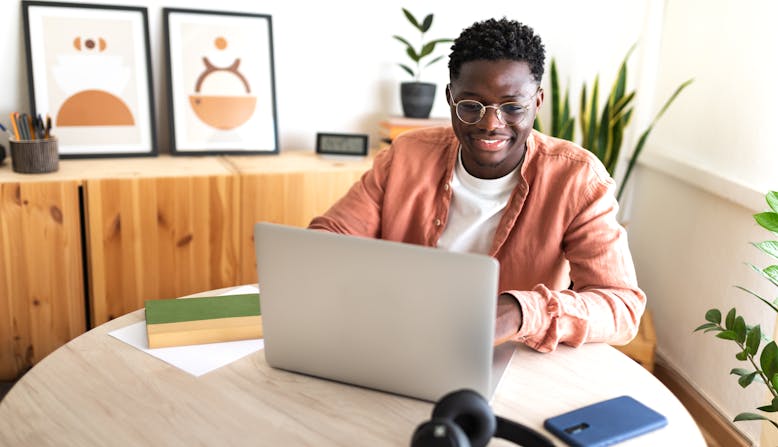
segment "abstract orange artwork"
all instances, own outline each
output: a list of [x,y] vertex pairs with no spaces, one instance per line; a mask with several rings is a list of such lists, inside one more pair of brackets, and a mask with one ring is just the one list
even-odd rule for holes
[[31,107],[32,113],[51,116],[61,158],[157,155],[156,137],[146,8],[25,1],[22,3],[25,22],[29,77],[31,86]]

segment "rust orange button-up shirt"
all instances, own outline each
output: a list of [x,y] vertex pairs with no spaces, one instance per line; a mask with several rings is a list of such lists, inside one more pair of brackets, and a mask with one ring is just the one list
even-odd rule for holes
[[[634,338],[645,306],[645,294],[638,288],[625,230],[617,221],[618,205],[614,195],[615,184],[599,161],[589,152],[571,142],[550,137],[533,131],[527,142],[527,152],[521,168],[521,178],[510,198],[494,237],[489,254],[500,262],[500,292],[515,295],[523,310],[523,323],[515,338],[540,351],[552,351],[561,342],[574,346],[593,341],[623,344]],[[373,167],[335,204],[323,215],[313,219],[309,228],[435,247],[447,221],[452,195],[450,183],[456,163],[459,143],[450,126],[408,132],[396,138],[391,146],[376,155]],[[575,290],[568,290],[572,278]]]

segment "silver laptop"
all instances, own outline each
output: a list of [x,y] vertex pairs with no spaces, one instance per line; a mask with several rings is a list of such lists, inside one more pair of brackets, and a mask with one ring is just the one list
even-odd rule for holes
[[257,222],[254,229],[266,361],[273,367],[421,399],[433,401],[456,389],[471,387],[489,399],[514,352],[511,343],[493,350],[493,343],[499,268],[498,261],[488,256],[450,252],[432,248]]

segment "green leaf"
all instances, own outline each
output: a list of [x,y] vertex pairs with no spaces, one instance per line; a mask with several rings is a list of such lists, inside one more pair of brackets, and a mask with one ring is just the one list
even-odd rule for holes
[[427,67],[437,62],[445,56],[441,55],[433,59],[426,64],[425,67]]
[[429,42],[423,46],[420,53],[419,52],[419,57],[422,58],[432,53],[433,49],[434,51],[435,43],[433,42]]
[[550,70],[551,92],[551,132],[552,136],[557,136],[558,134],[560,124],[559,121],[560,109],[558,73],[555,59],[552,58]]
[[774,341],[772,341],[763,348],[760,358],[760,365],[763,372],[767,377],[773,378],[778,372],[778,347]]
[[[775,302],[770,302],[766,299],[762,297],[754,292],[750,291],[750,290],[740,286],[735,286],[735,287],[752,295],[762,301],[773,309],[778,314],[778,300]],[[761,274],[764,274],[757,267],[751,266],[754,269]]]
[[770,382],[772,386],[774,389],[778,389],[778,375],[774,375],[770,380]]
[[772,265],[763,269],[763,273],[775,282],[778,282],[778,265]]
[[764,416],[757,414],[753,413],[745,412],[737,415],[733,420],[735,422],[741,421],[758,420],[770,420]]
[[774,412],[778,411],[773,405],[767,405],[763,406],[757,407],[758,410],[765,412]]
[[579,103],[579,109],[580,123],[582,135],[582,145],[585,149],[587,147],[588,135],[588,130],[589,126],[588,121],[587,104],[588,106],[587,97],[587,87],[585,82],[581,90],[581,95]]
[[717,339],[718,338],[719,338],[727,340],[737,340],[737,336],[735,332],[730,330],[726,330],[716,334]]
[[735,308],[732,308],[727,314],[725,320],[725,328],[728,330],[732,330],[734,326],[734,322],[736,317],[736,312]]
[[742,376],[747,375],[752,373],[752,371],[750,371],[744,368],[734,368],[730,371],[730,375],[735,375]]
[[773,257],[774,258],[778,259],[778,241],[770,240],[757,243],[751,243],[763,252]]
[[758,273],[763,277],[768,280],[774,285],[778,288],[778,280],[775,279],[768,275],[762,270],[752,264],[748,263],[747,263],[752,269]]
[[416,28],[421,31],[421,27],[419,23],[412,13],[409,12],[406,8],[402,8],[402,10],[405,16],[410,23]]
[[629,159],[626,171],[620,185],[617,195],[617,200],[620,200],[637,160],[641,153],[650,133],[657,122],[682,91],[693,82],[693,79],[689,79],[680,85],[665,103],[648,127],[641,135],[636,146]]
[[749,386],[753,381],[755,376],[756,376],[757,372],[753,372],[753,373],[747,375],[741,376],[738,380],[739,385],[743,388],[745,388]]
[[397,35],[393,35],[393,39],[394,38],[399,41],[406,45],[409,48],[413,48],[413,47],[407,40],[402,37]]
[[771,209],[775,212],[778,213],[778,192],[774,191],[769,191],[766,195],[766,200]]
[[758,351],[761,340],[761,330],[760,325],[757,325],[748,331],[746,342],[746,346],[748,354],[755,356]]
[[420,31],[423,33],[427,32],[430,28],[432,24],[433,20],[433,14],[430,14],[425,17],[421,26]]
[[714,323],[706,323],[697,327],[693,332],[696,332],[701,330],[714,328],[718,328],[718,325]]
[[406,50],[407,55],[413,60],[413,61],[418,63],[421,57],[421,56],[417,54],[414,48],[410,47],[409,46]]
[[568,140],[572,140],[573,138],[574,122],[574,118],[570,117],[563,124],[559,132],[559,137]]
[[413,70],[409,67],[403,64],[397,64],[401,67],[413,77],[415,77],[415,74]]
[[708,310],[705,315],[705,320],[711,323],[716,323],[714,324],[719,325],[721,322],[721,314],[720,310],[714,308],[709,310]]
[[778,233],[778,212],[763,212],[754,215],[754,218],[759,225],[768,230],[774,232]]
[[587,110],[589,128],[588,133],[589,140],[587,146],[583,146],[596,154],[597,149],[595,146],[595,140],[597,136],[599,128],[598,121],[598,114],[599,104],[598,100],[599,90],[599,75],[596,75],[593,85],[588,112]]
[[704,333],[713,332],[720,332],[724,330],[722,328],[717,326],[717,327],[710,328],[703,331]]
[[738,316],[735,320],[734,327],[733,329],[737,336],[737,341],[740,343],[744,343],[746,339],[746,324],[744,319],[742,316]]
[[740,352],[739,352],[735,355],[736,359],[742,361],[746,361],[748,358],[748,351],[744,350]]

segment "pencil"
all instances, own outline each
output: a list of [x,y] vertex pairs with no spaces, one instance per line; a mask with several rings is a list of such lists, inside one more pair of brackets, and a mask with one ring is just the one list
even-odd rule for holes
[[29,131],[30,138],[28,139],[33,140],[37,139],[35,128],[33,124],[33,118],[31,114],[27,115],[27,123]]
[[20,137],[16,119],[16,114],[17,116],[18,112],[12,112],[10,115],[13,131],[15,139],[18,141],[20,140]]

